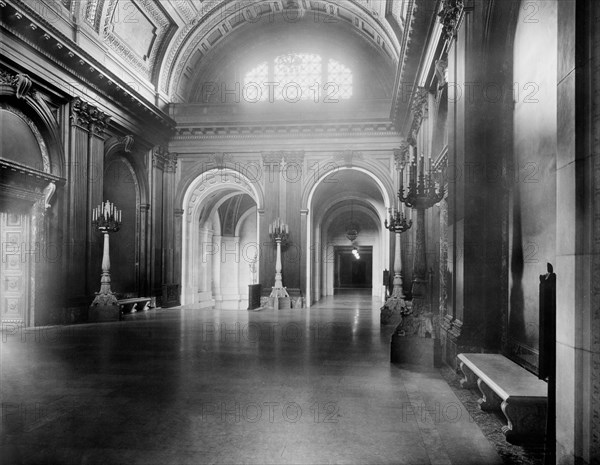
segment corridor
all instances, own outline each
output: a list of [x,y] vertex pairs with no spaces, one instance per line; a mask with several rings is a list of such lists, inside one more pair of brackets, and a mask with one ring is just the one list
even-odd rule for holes
[[342,295],[325,299],[311,308],[259,312],[200,309],[187,307],[138,313],[120,322],[25,329],[6,326],[0,346],[1,362],[2,424],[1,437],[2,463],[169,464],[294,464],[501,464],[500,459],[437,370],[428,371],[389,364],[389,330],[379,327],[379,301],[367,296]]

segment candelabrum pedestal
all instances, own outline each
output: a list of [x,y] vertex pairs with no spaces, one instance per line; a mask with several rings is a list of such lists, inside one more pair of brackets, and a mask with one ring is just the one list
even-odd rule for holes
[[403,213],[399,212],[392,212],[389,223],[386,218],[385,225],[386,228],[395,234],[394,276],[392,293],[383,306],[380,311],[380,320],[381,324],[389,324],[395,314],[402,315],[408,312],[410,308],[410,303],[406,301],[403,289],[403,280],[401,254],[401,234],[409,229],[412,225],[412,221],[406,219]]
[[120,226],[120,211],[117,211],[111,203],[107,202],[93,211],[94,217],[93,225],[103,234],[103,252],[102,265],[101,284],[100,289],[90,307],[89,312],[89,321],[95,322],[106,321],[116,321],[120,319],[120,310],[117,299],[111,290],[109,242],[109,233],[118,231]]
[[282,278],[282,269],[281,252],[282,242],[286,241],[288,236],[288,228],[286,224],[282,224],[278,218],[270,227],[270,234],[272,239],[276,245],[275,283],[269,296],[269,300],[274,309],[278,310],[279,308],[290,307],[290,297],[286,289],[283,285]]
[[[444,195],[444,189],[442,185],[436,188],[436,184],[431,168],[426,176],[425,173],[425,161],[422,155],[418,164],[416,158],[409,169],[410,181],[407,194],[402,184],[398,193],[399,200],[409,207],[415,209],[417,218],[416,229],[416,240],[413,267],[412,300],[412,307],[410,313],[406,315],[399,327],[399,335],[416,335],[420,337],[434,337],[434,319],[428,296],[428,287],[425,236],[425,211],[443,199]],[[431,158],[429,163],[431,167]]]

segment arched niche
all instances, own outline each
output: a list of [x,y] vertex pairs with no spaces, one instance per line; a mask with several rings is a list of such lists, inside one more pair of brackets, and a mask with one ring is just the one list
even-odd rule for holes
[[[137,175],[132,165],[127,158],[117,153],[112,155],[105,161],[103,181],[103,199],[113,202],[122,213],[122,223],[119,231],[111,236],[111,286],[113,291],[125,297],[137,297],[140,292],[140,272],[139,268],[140,242],[140,188]],[[98,241],[98,257],[101,253],[102,241]]]
[[59,282],[62,256],[60,232],[60,212],[62,208],[63,164],[63,153],[56,119],[44,100],[33,88],[31,79],[25,75],[15,75],[0,70],[0,196],[0,241],[3,245],[1,261],[4,265],[0,272],[0,281],[3,287],[0,309],[2,323],[33,325],[60,323],[61,288]]

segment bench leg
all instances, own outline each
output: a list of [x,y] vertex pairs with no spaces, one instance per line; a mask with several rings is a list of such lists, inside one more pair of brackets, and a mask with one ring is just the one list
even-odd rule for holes
[[477,379],[477,385],[482,395],[482,398],[478,400],[479,406],[482,411],[496,411],[501,409],[502,399],[480,379]]
[[464,375],[463,379],[460,380],[460,384],[462,388],[470,388],[474,389],[476,385],[477,381],[477,377],[465,363],[461,361],[460,364],[460,369]]
[[506,437],[507,441],[513,444],[522,444],[526,442],[536,441],[540,441],[544,439],[545,433],[547,409],[547,402],[538,400],[508,398],[500,405],[508,423],[502,430]]

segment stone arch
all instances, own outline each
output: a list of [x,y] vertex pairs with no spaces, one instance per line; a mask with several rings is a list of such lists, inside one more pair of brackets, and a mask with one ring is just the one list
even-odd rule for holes
[[[177,205],[181,205],[183,212],[182,242],[181,246],[182,256],[182,282],[181,301],[183,305],[188,304],[208,302],[213,300],[212,295],[209,300],[206,295],[197,296],[200,271],[195,258],[202,254],[203,260],[207,259],[219,252],[214,245],[203,246],[209,237],[212,239],[214,231],[209,231],[201,227],[207,215],[211,215],[229,196],[241,193],[249,195],[256,204],[256,235],[257,239],[260,223],[258,212],[262,207],[264,201],[260,190],[246,177],[238,171],[231,169],[212,169],[191,175],[182,185],[178,196]],[[208,283],[203,281],[202,290],[207,293]]]
[[[385,257],[389,257],[389,241],[383,223],[386,211],[392,206],[392,200],[394,195],[390,176],[385,174],[383,170],[373,165],[358,159],[356,163],[338,167],[337,170],[354,170],[362,173],[370,177],[376,185],[383,200],[383,205],[378,212],[379,220],[381,252],[383,262],[385,261]],[[305,289],[307,306],[310,306],[313,300],[313,265],[315,262],[312,251],[315,251],[313,234],[317,224],[313,215],[312,207],[313,197],[318,188],[328,176],[332,175],[331,171],[323,174],[312,182],[304,187],[302,198],[302,211],[307,212],[306,227],[306,249],[312,253],[306,253],[306,287]]]

